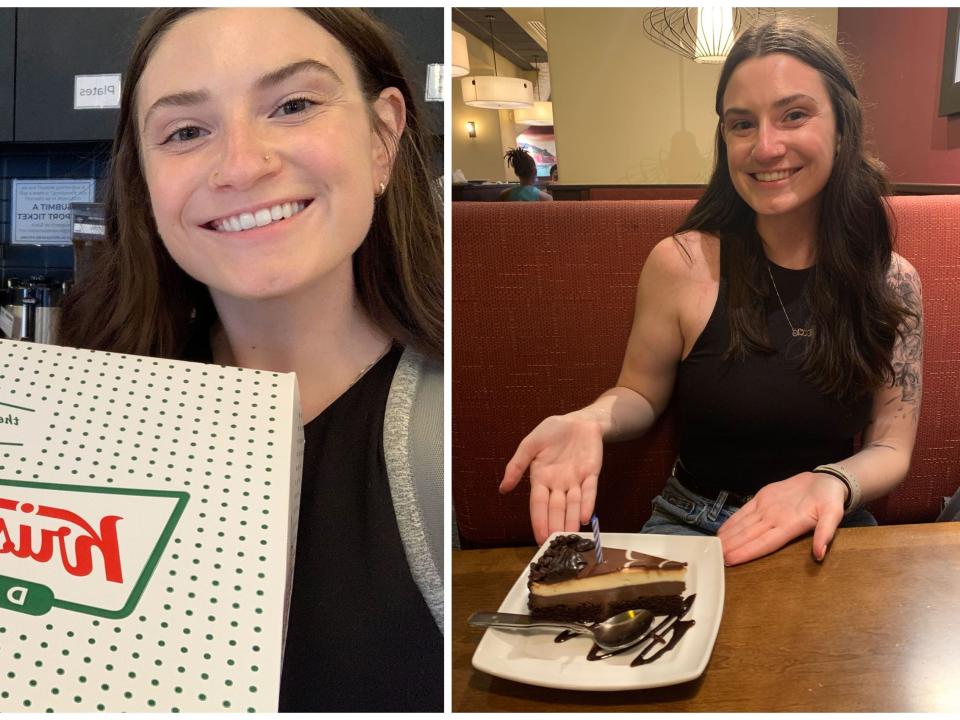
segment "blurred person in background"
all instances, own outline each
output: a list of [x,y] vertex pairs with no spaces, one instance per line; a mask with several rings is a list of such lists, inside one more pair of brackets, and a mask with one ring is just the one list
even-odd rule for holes
[[520,182],[520,186],[511,188],[502,192],[499,198],[502,201],[550,201],[554,199],[547,193],[542,191],[536,186],[537,172],[536,164],[532,156],[521,148],[510,148],[504,156],[508,164],[514,171]]

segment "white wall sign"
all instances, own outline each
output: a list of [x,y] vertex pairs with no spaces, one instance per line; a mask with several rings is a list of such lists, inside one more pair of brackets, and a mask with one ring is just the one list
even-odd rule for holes
[[12,184],[11,225],[12,229],[11,240],[12,244],[62,245],[71,243],[72,231],[70,203],[79,202],[89,203],[94,201],[95,179],[63,180],[21,180],[13,179]]
[[443,102],[444,98],[444,64],[432,63],[427,65],[426,73],[425,94],[425,102]]
[[76,75],[74,91],[74,109],[96,109],[119,108],[121,96],[121,74],[106,74],[102,75]]

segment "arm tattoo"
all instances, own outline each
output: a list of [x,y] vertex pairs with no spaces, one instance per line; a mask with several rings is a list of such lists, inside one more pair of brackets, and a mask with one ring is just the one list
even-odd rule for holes
[[[893,385],[902,388],[901,403],[912,405],[912,413],[915,419],[918,417],[922,385],[921,379],[923,350],[922,301],[920,281],[916,271],[902,272],[900,267],[891,268],[888,281],[901,300],[904,306],[911,314],[907,315],[899,329],[891,360],[894,373]],[[908,413],[907,408],[902,409]]]

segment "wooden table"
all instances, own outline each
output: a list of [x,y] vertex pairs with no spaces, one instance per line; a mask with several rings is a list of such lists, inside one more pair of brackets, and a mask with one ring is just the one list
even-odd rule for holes
[[534,548],[453,551],[452,615],[453,711],[522,712],[565,711],[688,711],[711,712],[756,711],[916,712],[921,711],[954,712],[960,710],[960,522],[840,529],[823,564],[814,562],[807,537],[770,556],[726,570],[726,593],[723,617],[709,664],[700,679],[671,687],[614,693],[551,690],[500,679],[472,669],[471,660],[483,631],[467,626],[467,617],[476,610],[495,610],[534,554]]

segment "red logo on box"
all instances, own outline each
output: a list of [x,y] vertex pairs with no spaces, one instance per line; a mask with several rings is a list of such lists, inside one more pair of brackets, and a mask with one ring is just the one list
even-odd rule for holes
[[5,609],[39,615],[55,607],[112,618],[124,617],[132,612],[147,586],[189,498],[187,492],[36,483],[0,479],[0,612]]
[[[65,570],[74,576],[88,576],[93,570],[93,551],[97,549],[102,557],[106,580],[119,583],[123,581],[116,525],[122,518],[116,515],[108,515],[101,518],[99,531],[78,514],[67,509],[33,504],[0,497],[0,511],[7,510],[17,511],[20,519],[19,527],[10,528],[0,515],[0,554],[10,553],[15,557],[43,563],[50,562],[56,553]],[[41,527],[35,528],[29,523],[32,517],[59,519],[62,523],[56,530]],[[38,546],[34,547],[35,536],[39,536]],[[68,544],[72,545],[73,553],[68,552]],[[71,554],[75,560],[71,562]]]

